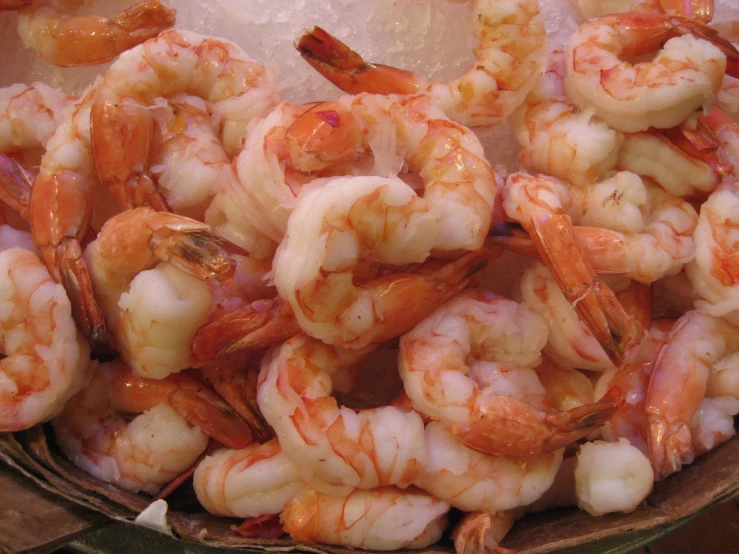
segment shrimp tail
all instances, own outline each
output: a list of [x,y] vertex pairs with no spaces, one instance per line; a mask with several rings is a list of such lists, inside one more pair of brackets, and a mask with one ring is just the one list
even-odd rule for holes
[[[609,357],[616,366],[620,366],[628,349],[637,342],[638,334],[630,318],[610,288],[598,279],[588,257],[584,255],[578,244],[570,218],[565,213],[553,214],[546,213],[534,218],[532,222],[533,231],[531,235],[544,262],[552,272],[561,290],[590,329]],[[566,264],[556,260],[567,260]]]
[[452,532],[451,538],[454,542],[456,554],[514,554],[515,550],[501,547],[499,543],[512,528],[514,521],[514,514],[512,509],[492,514],[479,512],[467,513],[459,522]]
[[148,0],[136,4],[125,10],[113,18],[113,23],[125,31],[124,50],[156,36],[161,32],[173,26],[176,18],[176,10],[168,8],[161,4],[159,0]]
[[218,358],[197,369],[190,370],[199,374],[204,381],[208,382],[223,399],[248,423],[256,440],[261,443],[265,442],[274,437],[274,433],[262,415],[258,407],[256,397],[257,393],[256,372],[249,371],[246,367],[250,354],[249,352],[241,352],[226,357]]
[[244,250],[224,239],[210,232],[196,226],[190,229],[177,227],[173,229],[167,228],[156,231],[151,240],[154,254],[161,260],[171,263],[189,274],[201,279],[214,278],[221,282],[233,277],[235,268],[228,254],[249,255]]
[[363,92],[378,94],[412,94],[418,92],[425,84],[422,78],[413,73],[388,66],[368,63],[356,52],[323,29],[316,26],[301,37],[295,46],[305,60],[324,77],[343,91],[352,94]]
[[105,320],[105,316],[94,295],[92,282],[87,265],[83,257],[83,253],[79,241],[72,239],[65,239],[56,250],[59,256],[59,268],[61,281],[70,299],[72,307],[72,316],[81,332],[90,342],[95,354],[104,356],[112,354],[110,338]]
[[706,40],[710,42],[724,53],[726,57],[726,74],[735,77],[739,77],[739,51],[735,45],[729,40],[720,35],[718,31],[701,22],[681,18],[677,18],[681,27],[689,32],[697,38]]
[[159,404],[166,403],[191,425],[196,426],[215,440],[230,448],[238,449],[246,447],[253,442],[251,430],[246,422],[218,395],[205,384],[186,374],[172,374],[163,379],[149,379],[135,375],[125,364],[120,363],[117,367],[112,381],[115,393],[111,396],[111,403],[117,410],[137,413],[146,411]]
[[241,351],[261,349],[287,339],[301,331],[294,317],[294,313],[289,303],[277,299],[261,299],[210,322],[199,329],[192,342],[191,355],[195,365],[201,365],[214,359]]
[[124,209],[132,209],[138,206],[148,205],[158,211],[171,211],[166,201],[159,192],[148,171],[148,163],[154,131],[154,120],[150,110],[139,104],[115,102],[107,98],[103,92],[99,91],[92,106],[91,113],[91,142],[96,171],[101,182],[108,187],[119,205]]
[[30,202],[31,190],[35,177],[16,161],[6,155],[0,154],[0,201],[11,209],[26,221],[30,221]]
[[392,274],[375,280],[373,286],[379,299],[376,308],[383,316],[384,322],[378,329],[372,343],[379,343],[406,333],[443,303],[469,286],[471,279],[486,267],[490,259],[491,252],[487,247],[465,254],[427,275],[411,273],[407,274]]
[[568,411],[543,414],[531,406],[512,398],[501,397],[496,399],[494,408],[479,408],[470,425],[454,424],[451,430],[463,444],[477,451],[493,455],[507,455],[519,457],[532,457],[557,450],[587,435],[610,419],[618,408],[618,402],[602,401],[574,408]]

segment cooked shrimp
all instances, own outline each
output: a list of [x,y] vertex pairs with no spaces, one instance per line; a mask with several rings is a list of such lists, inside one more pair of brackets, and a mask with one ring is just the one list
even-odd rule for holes
[[590,514],[596,516],[616,512],[628,513],[636,509],[652,490],[653,484],[653,475],[649,460],[640,450],[633,446],[625,438],[614,443],[602,441],[585,442],[578,452],[575,473],[575,480],[579,506]]
[[694,310],[683,315],[672,328],[667,344],[661,350],[655,362],[648,388],[646,399],[646,407],[650,456],[656,480],[661,479],[680,469],[683,464],[691,463],[695,455],[692,443],[690,423],[705,396],[711,367],[723,358],[734,354],[739,348],[739,329],[722,319]]
[[193,477],[193,485],[200,503],[210,514],[232,517],[250,518],[270,514],[279,514],[287,503],[307,486],[300,476],[300,468],[296,465],[283,453],[276,439],[262,444],[254,444],[240,450],[221,449],[208,456],[198,465]]
[[389,487],[371,490],[355,490],[344,496],[330,496],[309,488],[304,490],[286,505],[281,518],[284,530],[297,542],[307,543],[332,544],[378,551],[424,548],[438,541],[446,527],[449,504],[435,498],[427,493],[411,489],[403,491]]
[[61,122],[62,110],[71,103],[74,99],[38,81],[29,86],[21,84],[16,84],[0,89],[0,152],[7,153],[43,148]]
[[108,337],[103,314],[92,295],[92,288],[81,252],[82,244],[89,232],[98,181],[95,172],[90,144],[90,111],[97,87],[93,83],[76,102],[64,110],[61,122],[48,142],[46,152],[42,158],[38,175],[34,182],[30,198],[30,220],[33,237],[54,280],[63,284],[72,302],[73,314],[78,326],[96,348],[107,347]]
[[[631,13],[606,16],[584,23],[570,39],[565,53],[567,69],[565,83],[568,96],[581,109],[591,108],[614,129],[626,132],[646,131],[649,127],[668,128],[679,124],[695,111],[711,104],[720,87],[726,66],[726,55],[709,41],[684,34],[699,25],[662,14]],[[621,58],[651,53],[661,47],[661,52],[651,60],[632,64]]]
[[534,261],[522,273],[520,281],[520,289],[514,296],[546,320],[548,331],[548,339],[543,351],[546,356],[552,359],[557,367],[567,367],[600,371],[604,371],[615,367],[593,335],[593,331],[576,315],[578,314],[559,288],[551,272],[542,262]]
[[520,107],[513,112],[509,119],[514,137],[521,147],[518,157],[528,171],[544,173],[567,181],[577,186],[585,186],[605,177],[606,173],[616,168],[619,150],[623,140],[623,134],[613,129],[595,115],[592,110],[578,110],[566,96],[564,84],[565,70],[564,53],[561,49],[550,53],[546,70],[538,79],[534,87]]
[[206,210],[214,195],[220,190],[222,182],[229,177],[224,174],[231,172],[230,160],[226,153],[214,127],[205,102],[201,98],[185,95],[173,95],[166,100],[161,99],[151,109],[156,125],[150,153],[149,170],[167,204],[174,212],[202,221]]
[[685,266],[686,275],[701,298],[695,301],[696,307],[714,316],[727,318],[734,323],[739,323],[739,275],[737,271],[737,242],[739,238],[737,231],[737,208],[739,204],[739,185],[733,176],[724,181],[701,206],[698,222],[694,234],[696,245],[695,258]]
[[314,487],[341,493],[353,487],[365,489],[391,485],[406,487],[412,483],[423,462],[424,453],[424,433],[423,422],[418,414],[389,406],[359,411],[339,406],[331,395],[332,379],[364,360],[371,350],[346,350],[300,335],[275,348],[262,362],[257,400],[264,417],[274,429],[283,451],[301,470],[302,477]]
[[367,63],[355,52],[322,29],[316,27],[301,37],[297,47],[304,59],[325,77],[341,89],[352,94],[363,92],[386,94],[405,94],[426,91],[451,119],[468,126],[480,127],[496,125],[505,119],[524,99],[533,86],[545,63],[546,51],[546,31],[537,0],[473,0],[472,5],[472,21],[475,34],[480,41],[476,49],[476,60],[460,78],[449,82],[428,83],[424,78],[416,74],[386,66]]
[[197,427],[192,428],[174,409],[166,404],[166,398],[129,422],[121,416],[110,402],[117,391],[112,384],[119,369],[120,363],[114,362],[99,366],[90,385],[69,401],[66,408],[53,422],[57,442],[64,453],[73,463],[95,477],[135,492],[144,491],[153,494],[191,465],[204,451],[208,443],[208,436]]
[[580,12],[586,19],[590,19],[607,15],[632,12],[653,13],[662,13],[684,17],[704,23],[710,22],[713,17],[713,0],[589,0],[575,0],[575,4]]
[[573,368],[560,366],[543,356],[543,361],[534,370],[546,392],[553,408],[560,411],[566,411],[595,401],[593,384],[585,374]]
[[539,498],[551,485],[562,461],[563,449],[531,459],[486,455],[465,446],[458,441],[451,432],[438,422],[432,422],[426,425],[425,435],[426,453],[425,462],[414,484],[455,507],[467,512],[476,511],[492,513],[529,504]]
[[568,212],[577,226],[574,231],[578,243],[597,271],[618,274],[648,285],[665,276],[679,273],[688,262],[692,260],[696,250],[693,234],[698,222],[698,214],[688,202],[667,192],[632,173],[623,171],[586,189],[571,189]]
[[52,64],[65,67],[100,64],[111,60],[122,52],[160,33],[174,24],[176,11],[165,8],[158,0],[145,0],[133,5],[113,18],[108,18],[89,15],[79,16],[74,13],[84,4],[84,0],[35,0],[19,13],[18,30],[24,44],[36,50],[38,56]]
[[[185,217],[143,207],[124,212],[108,220],[94,241],[86,249],[84,255],[89,268],[96,299],[102,307],[107,321],[123,359],[141,375],[160,378],[189,366],[190,343],[197,329],[206,321],[211,302],[208,286],[203,282],[206,278],[227,279],[233,274],[233,265],[227,254],[229,248],[236,248],[209,232],[207,225]],[[145,272],[163,261],[173,264],[158,270]]]
[[648,427],[645,406],[648,385],[655,361],[661,348],[667,343],[670,331],[675,321],[671,319],[660,319],[652,322],[639,346],[632,351],[624,366],[603,373],[596,383],[595,398],[599,399],[611,390],[613,386],[617,386],[623,401],[614,415],[601,429],[604,440],[615,442],[622,438],[626,439],[648,457],[649,451],[647,443]]
[[532,176],[520,172],[509,175],[502,192],[504,213],[522,224],[529,234],[538,254],[551,271],[564,295],[573,306],[610,358],[619,365],[628,349],[638,340],[638,331],[610,288],[596,276],[589,255],[583,252],[574,233],[571,220],[565,211],[569,190],[563,183],[544,175]]
[[662,133],[649,131],[641,133],[631,133],[625,134],[623,143],[618,153],[618,169],[654,179],[663,189],[674,196],[685,197],[710,192],[718,185],[721,179],[721,173],[705,161],[688,154]]
[[459,522],[451,534],[457,554],[514,554],[515,551],[503,547],[499,544],[510,530],[516,520],[529,513],[534,513],[557,508],[577,506],[574,471],[577,459],[573,456],[563,458],[552,484],[537,500],[530,504],[509,510],[493,513],[474,512],[465,515]]
[[[248,202],[240,202],[239,206],[265,234],[278,243],[285,234],[288,217],[294,208],[301,189],[297,171],[310,171],[309,178],[337,175],[367,174],[391,177],[405,168],[419,177],[421,185],[419,192],[438,213],[443,230],[438,236],[448,238],[449,244],[440,241],[436,248],[452,250],[481,248],[484,237],[481,233],[490,226],[496,185],[495,174],[485,159],[483,149],[477,137],[469,130],[452,122],[425,97],[419,96],[394,100],[378,95],[363,94],[356,97],[344,96],[335,102],[320,104],[309,110],[283,103],[252,130],[237,161],[238,174]],[[364,168],[354,160],[362,153],[372,153],[372,167]],[[457,225],[459,219],[469,223],[464,229]]]
[[0,327],[0,343],[2,347],[2,359],[0,363],[0,430],[4,432],[21,430],[50,419],[60,412],[69,398],[85,386],[95,365],[90,358],[90,347],[76,329],[71,313],[70,302],[62,286],[55,283],[35,253],[21,248],[11,248],[0,252],[0,262],[2,321]]
[[451,537],[454,542],[456,554],[512,554],[516,551],[500,547],[499,544],[512,527],[516,518],[515,510],[492,513],[477,512],[465,514],[452,531]]
[[327,102],[316,105],[297,105],[287,102],[282,102],[252,128],[247,137],[243,148],[236,161],[236,167],[243,194],[235,197],[238,208],[264,233],[276,242],[281,241],[286,229],[288,216],[293,210],[303,181],[326,174],[309,175],[339,162],[358,156],[362,143],[361,138],[362,128],[357,119],[344,104],[337,102]]
[[[465,445],[487,454],[532,457],[556,450],[586,435],[609,417],[615,406],[607,403],[584,406],[568,412],[560,412],[526,402],[527,388],[515,387],[517,373],[538,364],[548,332],[544,319],[523,305],[480,291],[468,291],[450,300],[403,337],[400,343],[399,368],[405,391],[416,409],[444,425]],[[508,386],[482,386],[467,372],[470,364],[478,365],[500,364],[506,372]],[[539,383],[541,393],[545,392]]]
[[205,100],[209,111],[217,122],[220,135],[227,153],[234,154],[239,151],[248,123],[253,117],[263,114],[277,103],[275,77],[269,68],[252,60],[237,46],[230,42],[185,31],[170,30],[124,53],[106,72],[92,110],[92,138],[95,166],[102,182],[110,187],[120,205],[127,208],[146,203],[160,207],[163,202],[150,175],[150,151],[153,115],[149,108],[160,98],[182,93],[198,96]]
[[739,399],[732,396],[721,396],[713,398],[704,398],[690,423],[692,443],[696,456],[702,455],[712,450],[721,444],[736,436],[736,430],[734,424],[734,418],[739,412]]
[[[408,330],[446,299],[468,285],[470,276],[484,267],[488,257],[485,251],[473,251],[429,274],[406,272],[389,273],[373,278],[372,269],[383,264],[397,266],[425,261],[434,249],[454,243],[459,247],[480,231],[475,224],[472,229],[454,219],[455,230],[445,236],[438,212],[403,182],[394,178],[368,177],[336,177],[330,182],[303,195],[289,220],[287,234],[277,251],[273,263],[274,281],[281,299],[289,303],[301,328],[310,335],[333,344],[357,348],[398,336]],[[437,203],[440,207],[444,193],[440,191]]]

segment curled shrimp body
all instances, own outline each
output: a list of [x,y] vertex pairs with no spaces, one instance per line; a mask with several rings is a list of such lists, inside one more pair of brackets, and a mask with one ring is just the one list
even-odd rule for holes
[[329,487],[339,493],[354,487],[364,489],[393,485],[406,487],[412,483],[424,459],[423,422],[417,413],[389,406],[359,411],[339,406],[331,395],[332,381],[364,360],[370,350],[347,350],[327,345],[300,334],[276,348],[262,361],[257,400],[264,417],[274,429],[283,451],[301,470],[302,476],[315,488]]
[[598,253],[597,245],[589,250],[581,247],[570,218],[566,212],[569,196],[569,189],[565,184],[553,178],[543,175],[532,176],[520,172],[509,175],[502,191],[504,211],[507,215],[520,223],[528,233],[537,253],[552,272],[561,290],[614,363],[619,366],[626,352],[638,338],[638,330],[610,287],[596,275],[591,258],[593,252]]
[[668,341],[670,331],[675,322],[671,319],[659,319],[652,322],[639,346],[634,350],[624,366],[610,370],[602,374],[596,384],[595,391],[596,398],[600,398],[615,385],[619,388],[623,401],[614,415],[601,429],[604,440],[612,442],[624,438],[648,457],[649,453],[647,442],[648,429],[645,405],[648,386],[655,361],[661,349]]
[[3,355],[0,361],[0,428],[3,432],[20,430],[48,420],[60,412],[69,398],[85,386],[95,365],[90,359],[90,347],[78,332],[72,319],[70,302],[62,286],[55,283],[36,254],[18,247],[0,251],[0,305],[1,309],[0,340]]
[[543,351],[557,366],[600,371],[615,368],[590,329],[578,316],[575,310],[559,288],[551,272],[543,263],[535,261],[524,270],[520,280],[520,287],[517,296],[527,307],[544,318],[548,327],[548,339]]
[[168,102],[157,103],[152,109],[156,125],[150,153],[150,172],[167,204],[175,212],[201,221],[213,196],[220,190],[222,181],[229,178],[228,173],[232,171],[229,158],[224,150],[204,101],[200,98],[186,95],[172,95]]
[[165,8],[158,0],[145,0],[134,5],[112,18],[108,18],[89,15],[75,15],[76,10],[84,4],[83,0],[36,0],[19,13],[18,30],[24,44],[36,50],[38,56],[52,64],[65,67],[100,64],[111,60],[123,51],[157,35],[174,24],[176,11]]
[[425,462],[414,484],[455,507],[467,512],[478,511],[493,513],[526,505],[538,499],[552,484],[561,463],[563,454],[562,449],[530,459],[486,455],[462,445],[449,430],[438,422],[427,423],[425,432],[426,454]]
[[692,442],[690,423],[706,395],[707,385],[712,366],[723,358],[733,356],[739,347],[739,330],[723,319],[694,310],[683,315],[675,324],[670,333],[667,344],[660,352],[654,364],[646,398],[646,408],[648,427],[648,440],[650,456],[656,479],[661,479],[680,469],[683,464],[691,463],[695,455]]
[[413,489],[401,490],[391,487],[368,490],[355,490],[344,496],[330,496],[309,488],[304,490],[286,505],[281,517],[284,529],[296,541],[304,543],[332,544],[379,551],[425,548],[439,540],[447,524],[448,503],[437,499],[427,493]]
[[618,169],[653,179],[666,191],[674,196],[685,197],[711,192],[720,182],[720,176],[714,167],[702,160],[687,154],[665,135],[652,131],[636,133],[625,134],[621,148],[618,153]]
[[149,164],[153,116],[148,108],[159,98],[181,93],[198,96],[206,101],[209,111],[218,123],[218,130],[227,152],[233,154],[239,151],[248,123],[254,116],[262,114],[276,104],[277,95],[274,75],[269,68],[250,59],[241,49],[231,42],[184,31],[170,30],[122,54],[106,73],[92,111],[92,137],[96,168],[102,182],[111,188],[119,204],[127,208],[146,203],[157,207],[163,202],[150,175]]
[[513,112],[509,120],[515,138],[521,147],[518,157],[529,171],[544,173],[567,181],[577,186],[584,186],[603,178],[607,172],[616,168],[618,155],[623,139],[623,134],[613,129],[595,115],[592,110],[578,110],[567,97],[564,84],[565,72],[565,59],[563,50],[556,50],[550,53],[546,70],[538,79],[534,87],[520,107]]
[[[685,272],[696,291],[702,297],[694,303],[696,307],[714,316],[727,318],[733,323],[739,323],[739,274],[737,270],[737,243],[739,236],[737,229],[737,209],[739,205],[739,185],[735,170],[734,174],[728,175],[701,206],[694,237],[696,244],[696,251],[694,259],[686,265]],[[739,136],[737,124],[726,114],[712,110],[709,117],[712,128],[722,143],[721,156],[738,168],[739,150],[735,141]]]
[[425,91],[450,118],[468,126],[490,126],[500,123],[520,104],[531,89],[545,62],[546,50],[546,31],[537,0],[472,0],[473,29],[480,41],[476,49],[476,60],[461,77],[449,82],[428,83],[422,76],[386,66],[367,63],[355,52],[322,29],[316,27],[301,38],[297,46],[303,58],[325,77],[341,89],[352,94],[363,92],[386,94],[406,94]]
[[[227,242],[210,233],[207,225],[183,216],[142,207],[124,212],[107,221],[94,241],[89,244],[84,254],[91,275],[95,296],[102,307],[107,321],[123,359],[142,375],[155,378],[160,378],[189,366],[189,346],[196,331],[206,321],[211,302],[211,295],[204,280],[208,278],[229,279],[233,273],[232,263],[226,252]],[[171,262],[150,272],[160,262]]]
[[82,245],[89,234],[98,183],[93,161],[90,143],[90,112],[97,87],[94,83],[80,97],[77,101],[64,110],[61,121],[48,142],[30,196],[30,222],[33,238],[53,278],[63,284],[72,301],[74,319],[85,336],[97,347],[107,347],[108,338],[103,315],[91,294],[92,288],[87,270],[82,257]]
[[[371,271],[373,267],[394,266],[424,262],[439,243],[442,235],[436,210],[398,178],[364,177],[338,177],[302,196],[288,223],[287,235],[276,252],[273,264],[274,280],[280,297],[290,305],[301,328],[309,335],[340,346],[359,348],[398,336],[409,329],[445,300],[467,285],[470,276],[483,268],[487,261],[486,251],[473,251],[430,273],[397,272],[380,275]],[[458,226],[457,236],[470,236],[467,226]]]
[[[295,171],[309,171],[313,177],[364,173],[385,177],[400,174],[403,168],[419,176],[423,197],[437,213],[442,227],[436,248],[448,250],[480,248],[491,222],[496,183],[495,173],[485,160],[482,145],[471,131],[451,121],[427,97],[419,95],[395,100],[379,95],[364,94],[355,97],[345,96],[335,102],[320,104],[309,110],[283,104],[253,129],[236,164],[242,186],[250,202],[238,204],[243,211],[250,214],[256,225],[272,239],[279,242],[284,235],[289,215],[295,206],[301,190]],[[372,166],[365,169],[353,160],[368,152],[372,154]],[[465,221],[465,226],[456,225],[459,220]]]
[[[649,127],[668,128],[679,124],[695,111],[710,104],[719,90],[726,67],[726,57],[720,49],[709,42],[689,35],[677,36],[689,32],[688,23],[664,14],[631,13],[606,16],[583,23],[570,39],[566,51],[567,72],[565,81],[567,94],[580,109],[592,108],[598,116],[615,129],[626,132],[646,131]],[[631,64],[621,58],[649,53],[661,48],[660,53],[650,61]]]
[[198,466],[193,476],[193,485],[200,503],[211,514],[232,517],[248,518],[271,514],[279,514],[287,503],[307,486],[300,476],[300,468],[296,465],[283,453],[277,440],[274,439],[262,444],[254,444],[240,450],[220,449],[206,457]]
[[192,427],[162,398],[153,406],[148,406],[145,413],[128,422],[121,412],[135,412],[129,406],[119,405],[117,410],[114,400],[117,393],[126,391],[114,386],[117,375],[126,370],[120,362],[111,362],[98,367],[90,385],[70,400],[65,409],[53,422],[57,442],[64,453],[73,463],[95,477],[135,492],[144,491],[153,494],[184,471],[204,452],[208,442],[208,436],[197,427]]
[[[403,337],[400,343],[399,368],[405,391],[416,409],[449,428],[461,443],[486,454],[531,457],[556,450],[586,435],[611,415],[614,407],[608,404],[583,406],[570,412],[555,412],[538,399],[547,396],[532,369],[540,360],[541,350],[546,343],[548,330],[542,318],[524,306],[482,291],[467,291],[450,300]],[[529,398],[530,389],[505,383],[529,371],[538,385],[538,393]],[[497,365],[501,366],[501,372],[508,377],[487,383],[484,374]],[[470,364],[483,370],[483,377],[478,377],[469,369]]]

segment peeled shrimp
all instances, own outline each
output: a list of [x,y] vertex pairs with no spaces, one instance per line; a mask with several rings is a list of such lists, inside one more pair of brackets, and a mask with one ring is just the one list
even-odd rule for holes
[[90,385],[71,400],[65,409],[53,422],[57,442],[67,457],[76,465],[95,477],[135,492],[142,491],[154,494],[163,485],[172,480],[191,465],[205,450],[209,437],[197,427],[192,427],[172,408],[164,403],[158,404],[129,422],[119,415],[111,405],[111,397],[117,392],[112,383],[119,369],[119,362],[100,365]]
[[[474,251],[428,274],[398,272],[372,278],[371,268],[380,264],[397,266],[425,261],[440,243],[477,234],[480,228],[456,224],[455,237],[444,236],[440,227],[438,212],[400,179],[375,177],[335,177],[330,182],[303,195],[289,220],[287,234],[277,251],[273,262],[274,280],[280,297],[289,303],[301,328],[309,335],[337,345],[358,348],[398,336],[408,330],[442,302],[467,285],[469,276],[482,269],[487,260],[486,252]],[[364,268],[371,279],[358,281]]]
[[265,443],[251,445],[244,449],[238,450],[220,449],[208,456],[198,465],[193,477],[193,487],[202,506],[211,514],[232,517],[250,518],[270,514],[279,514],[287,503],[307,486],[300,476],[300,468],[296,465],[283,453],[277,440],[273,439]]
[[[495,174],[485,159],[482,145],[471,131],[451,121],[424,96],[394,99],[366,94],[355,97],[345,96],[327,105],[319,105],[306,113],[283,104],[253,129],[237,162],[239,177],[250,203],[238,205],[266,235],[278,242],[284,237],[289,215],[295,207],[301,187],[292,185],[286,174],[288,164],[311,169],[315,176],[338,174],[365,174],[391,177],[404,168],[418,176],[421,186],[418,191],[439,218],[440,231],[435,246],[438,251],[480,248],[491,223],[496,184]],[[372,152],[373,166],[365,170],[350,161],[342,165],[337,164],[362,152]],[[280,137],[280,126],[292,122],[292,126]]]
[[650,458],[657,481],[680,469],[683,464],[692,463],[695,456],[691,434],[690,424],[705,396],[711,367],[722,359],[733,355],[739,347],[739,329],[723,319],[695,310],[683,315],[672,328],[667,343],[660,352],[655,362],[647,391],[646,406]]
[[371,490],[355,490],[344,496],[330,496],[311,489],[305,489],[286,505],[281,518],[284,529],[296,542],[307,543],[332,544],[381,551],[424,548],[439,540],[447,524],[448,504],[435,498],[427,493],[411,489],[403,491],[390,487]]
[[205,212],[213,197],[221,188],[221,184],[232,170],[229,157],[225,152],[211,119],[206,103],[201,98],[185,95],[173,95],[166,101],[157,102],[151,109],[156,125],[149,161],[149,170],[167,204],[174,212],[202,221]]
[[736,430],[734,426],[734,418],[739,412],[739,399],[733,396],[720,396],[713,398],[704,398],[690,423],[692,443],[696,456],[702,455],[712,450],[721,444],[736,436]]
[[[530,394],[530,387],[517,385],[517,380],[540,361],[541,349],[546,343],[548,330],[542,318],[523,305],[480,291],[468,291],[447,302],[402,338],[400,344],[399,368],[405,391],[416,409],[449,428],[459,441],[474,449],[488,454],[531,457],[556,450],[586,435],[609,417],[614,407],[608,404],[583,406],[570,412],[556,412],[527,398]],[[501,383],[479,383],[467,366],[480,365],[487,374],[486,366],[501,364],[504,376]],[[544,390],[533,373],[538,386],[538,397],[547,398]]]
[[736,272],[736,245],[738,238],[736,227],[739,198],[739,184],[736,179],[739,172],[739,150],[735,140],[739,137],[739,126],[729,116],[713,108],[704,121],[720,142],[719,152],[722,158],[734,166],[734,173],[726,176],[721,183],[701,205],[697,224],[694,234],[696,245],[696,251],[694,259],[686,265],[685,272],[701,299],[695,302],[696,307],[714,316],[724,317],[735,323],[739,323],[739,277]]
[[467,512],[480,511],[491,513],[510,509],[529,504],[537,499],[551,486],[562,460],[563,449],[531,459],[486,455],[469,448],[460,443],[449,430],[439,423],[430,421],[425,430],[426,457],[420,472],[414,484],[455,507]]
[[614,415],[601,429],[602,437],[609,442],[615,442],[622,438],[627,439],[631,445],[636,447],[645,455],[649,456],[647,415],[645,406],[648,387],[655,361],[661,348],[667,343],[674,319],[659,319],[652,322],[638,347],[634,349],[624,366],[603,373],[596,383],[595,397],[599,399],[614,386],[618,387],[623,401]]
[[74,13],[84,4],[84,0],[35,0],[19,13],[18,30],[24,45],[35,49],[39,57],[55,65],[63,67],[100,64],[111,60],[123,51],[157,35],[174,24],[176,11],[165,8],[158,0],[145,0],[134,5],[112,18],[108,18],[89,15],[78,16]]
[[548,339],[543,351],[558,366],[600,371],[604,371],[614,367],[590,329],[578,316],[576,311],[560,290],[551,272],[542,262],[534,261],[521,273],[520,288],[516,295],[529,308],[545,319],[548,329]]
[[[566,51],[567,70],[565,82],[568,97],[581,109],[592,108],[598,116],[616,130],[627,132],[646,131],[649,127],[668,128],[679,124],[695,111],[711,104],[720,87],[726,66],[726,57],[720,49],[709,42],[689,35],[676,36],[690,30],[690,23],[662,14],[631,13],[606,16],[582,24],[570,39]],[[653,52],[661,47],[661,51],[653,60],[631,64],[621,58]]]
[[[160,378],[189,366],[190,343],[197,329],[205,323],[211,303],[211,296],[207,285],[203,281],[208,278],[229,279],[233,272],[232,263],[224,247],[228,248],[227,243],[209,232],[209,226],[186,217],[142,207],[124,212],[108,220],[94,241],[87,246],[84,255],[89,268],[96,299],[101,305],[121,356],[142,376]],[[163,260],[175,265],[147,272]]]
[[36,254],[21,248],[11,248],[0,252],[1,308],[0,343],[3,349],[0,364],[0,428],[3,432],[20,430],[48,420],[60,412],[70,397],[85,386],[95,365],[90,359],[90,347],[77,330],[71,315],[70,302],[62,286],[55,283]]
[[424,459],[424,433],[423,422],[417,413],[389,406],[359,411],[339,406],[331,394],[332,380],[358,364],[369,354],[369,350],[347,350],[327,345],[299,334],[276,348],[262,362],[257,399],[264,417],[274,429],[283,451],[301,470],[302,475],[314,488],[327,488],[338,494],[353,487],[365,489],[391,485],[406,487],[412,483]]
[[624,438],[614,443],[599,441],[588,442],[583,444],[577,454],[577,465],[575,471],[575,482],[579,506],[591,515],[598,516],[608,513],[617,512],[628,513],[636,509],[652,490],[653,484],[653,474],[648,458]]
[[578,110],[566,96],[564,83],[565,73],[564,51],[556,50],[550,53],[546,70],[538,79],[533,89],[522,104],[509,118],[514,137],[521,147],[518,157],[528,171],[544,173],[567,181],[577,186],[584,186],[601,179],[617,166],[619,150],[623,141],[623,134],[613,129],[595,115],[592,110]]
[[149,159],[153,116],[149,109],[156,99],[182,93],[198,96],[206,101],[210,113],[217,123],[220,137],[228,154],[238,152],[248,124],[253,117],[263,114],[277,102],[275,76],[269,68],[252,60],[238,47],[230,42],[185,31],[170,30],[122,54],[106,73],[92,110],[92,138],[95,166],[102,182],[110,187],[120,205],[129,208],[146,203],[160,208],[163,202],[149,173]]
[[618,366],[628,350],[638,339],[639,330],[634,325],[624,308],[616,299],[614,292],[596,274],[590,259],[593,252],[599,253],[597,248],[585,249],[581,247],[573,229],[572,222],[565,210],[569,196],[569,190],[565,184],[553,178],[542,175],[533,176],[519,172],[510,174],[502,191],[503,208],[508,216],[519,222],[529,234],[536,252],[551,271],[567,300],[571,303],[612,361]]
[[47,144],[38,175],[34,182],[30,198],[30,219],[33,238],[53,278],[63,284],[72,301],[73,314],[78,326],[95,347],[107,347],[108,338],[103,314],[91,294],[92,288],[82,256],[82,243],[90,231],[94,201],[99,183],[95,172],[90,143],[90,111],[97,88],[93,83],[76,102],[64,110],[61,121]]
[[618,153],[618,169],[634,173],[643,177],[651,177],[666,191],[674,196],[685,197],[710,192],[720,183],[720,175],[712,166],[700,159],[687,154],[672,141],[661,133],[648,131],[641,133],[629,133],[625,135],[621,148]]
[[476,50],[476,60],[460,78],[449,82],[428,83],[424,78],[416,74],[386,66],[367,63],[355,52],[322,29],[316,27],[301,38],[297,46],[303,58],[325,77],[347,93],[369,92],[384,94],[405,94],[426,91],[437,105],[452,119],[470,127],[491,126],[500,123],[522,102],[533,86],[545,63],[546,49],[546,31],[537,0],[472,0],[472,21],[475,34],[480,40]]

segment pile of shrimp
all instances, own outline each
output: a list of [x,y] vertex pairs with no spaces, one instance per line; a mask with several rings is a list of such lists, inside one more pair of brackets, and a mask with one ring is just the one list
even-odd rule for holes
[[[449,533],[458,553],[508,551],[499,545],[517,519],[531,512],[572,505],[595,515],[635,510],[661,481],[735,435],[734,417],[739,411],[739,140],[737,25],[712,25],[712,1],[577,1],[584,20],[562,51],[550,49],[538,0],[471,0],[469,21],[479,42],[474,63],[453,82],[432,82],[409,70],[372,63],[318,26],[296,40],[296,53],[343,92],[336,97],[299,105],[283,100],[274,67],[224,39],[171,28],[176,14],[155,0],[144,0],[113,18],[75,15],[78,0],[10,0],[0,8],[19,11],[19,36],[42,57],[59,65],[92,65],[114,60],[85,91],[73,98],[40,82],[0,88],[0,297],[0,431],[10,432],[49,422],[63,455],[98,479],[161,498],[176,486],[192,486],[202,507],[212,514],[245,520],[234,532],[375,550],[427,547]],[[474,130],[509,124],[520,149],[521,170],[504,176],[495,171]]]

